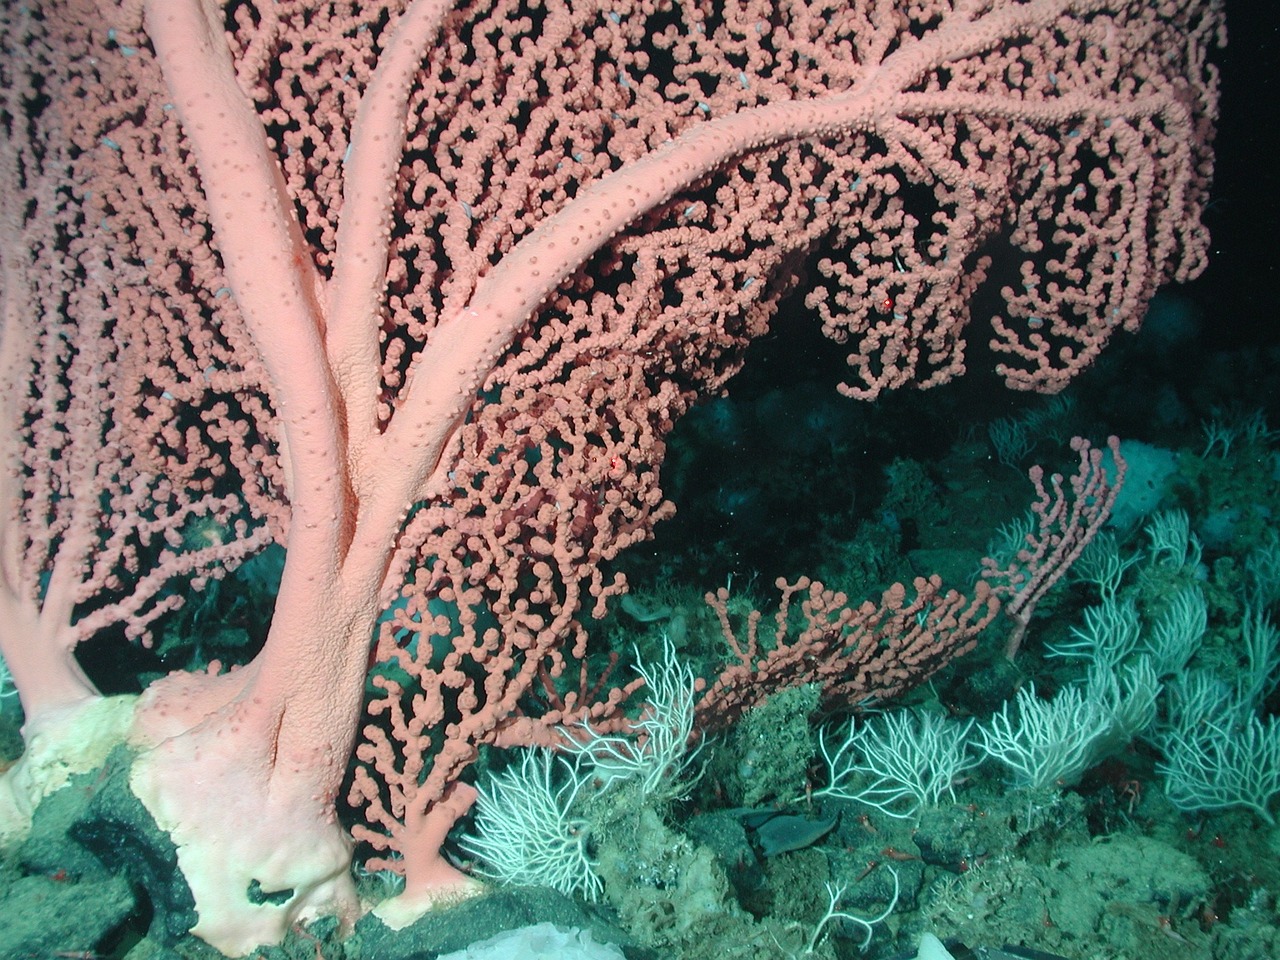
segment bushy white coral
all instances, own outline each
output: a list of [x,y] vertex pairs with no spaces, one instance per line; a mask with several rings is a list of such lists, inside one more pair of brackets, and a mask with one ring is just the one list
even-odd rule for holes
[[1144,656],[1116,671],[1097,665],[1091,669],[1086,684],[1065,687],[1051,701],[1038,698],[1031,683],[1016,694],[1016,712],[1011,715],[1008,701],[980,732],[984,752],[1006,765],[1013,772],[1016,785],[1038,790],[1075,784],[1091,766],[1123,747],[1149,727],[1156,717],[1157,699],[1162,688],[1148,657]]
[[1170,734],[1162,743],[1166,759],[1156,767],[1165,779],[1165,792],[1171,802],[1181,810],[1218,810],[1240,806],[1252,810],[1269,824],[1276,823],[1270,808],[1280,792],[1280,718],[1272,716],[1265,723],[1254,714],[1233,728],[1213,723]]
[[479,789],[475,815],[475,833],[461,838],[462,849],[479,860],[478,873],[504,883],[540,885],[595,901],[604,887],[590,854],[591,825],[586,798],[622,784],[634,786],[643,802],[659,803],[678,795],[689,787],[697,750],[691,750],[696,688],[692,671],[678,660],[670,641],[664,643],[664,660],[657,665],[638,665],[648,695],[640,717],[624,734],[601,735],[585,723],[565,745],[560,756],[546,749],[524,751],[519,763],[499,773]]
[[1084,610],[1084,626],[1071,628],[1071,640],[1048,646],[1048,656],[1054,657],[1083,660],[1102,668],[1113,670],[1136,650],[1142,631],[1136,605],[1132,599],[1120,600],[1110,599]]
[[696,678],[691,668],[679,659],[671,641],[664,636],[664,657],[658,664],[639,663],[636,668],[645,682],[646,702],[640,717],[622,734],[605,735],[593,730],[588,723],[582,725],[583,736],[566,747],[566,752],[580,757],[589,764],[604,788],[623,782],[635,784],[644,797],[660,802],[681,795],[696,781],[695,765],[701,746],[692,748],[696,701]]
[[1075,686],[1064,688],[1051,701],[1038,698],[1032,683],[1016,693],[1016,712],[1011,715],[1008,701],[980,732],[983,748],[988,755],[1000,761],[1012,771],[1017,785],[1037,790],[1072,784],[1092,765],[1097,755],[1097,745],[1108,732],[1110,724],[1106,711],[1098,702],[1085,696],[1083,689]]
[[937,714],[914,715],[904,710],[873,718],[865,724],[851,725],[839,745],[832,751],[825,730],[820,735],[820,750],[828,768],[828,785],[814,793],[820,796],[832,796],[864,803],[894,818],[909,818],[923,807],[937,805],[945,796],[954,800],[954,785],[965,772],[978,764],[968,751],[968,735],[974,722],[955,722]]
[[[588,853],[589,824],[574,812],[575,800],[594,775],[544,749],[524,751],[519,764],[495,775],[479,793],[475,809],[476,833],[462,837],[459,843],[466,852],[480,861],[476,872],[504,883],[546,886],[566,894],[578,894],[589,900],[597,899],[603,887]],[[564,780],[557,788],[553,770],[561,771]]]

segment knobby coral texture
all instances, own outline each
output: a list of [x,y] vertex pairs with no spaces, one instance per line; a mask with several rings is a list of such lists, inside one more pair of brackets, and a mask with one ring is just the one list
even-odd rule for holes
[[[626,587],[600,569],[672,510],[659,484],[666,432],[697,398],[720,390],[787,294],[801,295],[828,336],[848,346],[850,396],[942,383],[965,371],[968,339],[1014,388],[1056,391],[1120,330],[1135,328],[1156,286],[1201,270],[1217,79],[1208,58],[1223,36],[1218,2],[1083,0],[872,2],[266,2],[51,0],[2,8],[0,259],[4,428],[3,601],[9,624],[0,640],[33,731],[98,697],[73,657],[77,642],[121,623],[141,643],[193,577],[197,588],[274,540],[288,550],[269,635],[261,653],[237,669],[173,674],[144,691],[132,719],[133,789],[174,841],[200,917],[194,932],[233,954],[279,938],[298,917],[359,911],[349,874],[351,843],[334,812],[350,757],[359,761],[350,800],[369,814],[363,836],[408,874],[404,899],[420,906],[468,882],[439,855],[440,842],[474,795],[462,778],[480,746],[545,742],[566,722],[619,723],[627,690],[579,669],[587,647],[582,620]],[[368,720],[360,720],[372,637],[379,668]],[[995,286],[997,315],[970,316],[974,296]]]

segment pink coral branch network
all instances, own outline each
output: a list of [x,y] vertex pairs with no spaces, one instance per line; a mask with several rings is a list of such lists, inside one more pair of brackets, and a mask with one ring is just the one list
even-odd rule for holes
[[[1095,357],[1117,329],[1135,329],[1154,289],[1202,270],[1217,77],[1208,57],[1224,38],[1217,0],[981,0],[772,4],[387,0],[352,5],[155,0],[121,6],[71,0],[3,9],[6,192],[0,234],[7,473],[1,563],[14,597],[52,609],[67,632],[48,643],[31,622],[2,646],[24,698],[96,696],[75,669],[74,644],[114,617],[141,638],[170,601],[172,578],[216,576],[271,539],[287,551],[269,634],[261,652],[235,669],[176,673],[146,688],[132,716],[132,788],[173,842],[199,918],[192,931],[230,955],[275,942],[300,918],[360,913],[349,871],[354,842],[337,820],[336,799],[354,755],[349,801],[368,816],[359,837],[409,876],[400,921],[474,884],[441,856],[441,842],[474,795],[465,775],[480,749],[538,741],[563,724],[618,722],[628,689],[563,680],[588,652],[584,623],[627,587],[602,567],[671,512],[659,482],[666,433],[696,399],[721,390],[785,296],[800,288],[826,334],[849,349],[848,395],[873,400],[883,389],[940,384],[966,371],[971,303],[1001,257],[1020,272],[984,339],[1010,387],[1054,392]],[[958,651],[990,614],[985,594],[971,603],[926,580],[852,616],[871,636],[902,627],[901,662],[846,658],[848,697],[895,690],[937,660],[929,641]],[[180,545],[187,517],[214,517],[229,532],[203,554]],[[70,443],[75,484],[39,452]],[[79,362],[53,363],[62,336],[79,348]],[[551,709],[529,716],[530,694],[551,688]],[[809,600],[817,614],[840,605],[822,592]],[[150,537],[168,549],[126,550]]]
[[[794,585],[780,579],[776,585],[782,593],[772,636],[765,647],[759,641],[760,612],[749,613],[742,638],[735,633],[729,612],[727,588],[705,596],[715,613],[733,658],[696,704],[700,729],[724,728],[776,690],[808,684],[819,686],[821,704],[846,708],[884,702],[925,680],[942,667],[972,649],[1000,607],[985,581],[977,582],[972,600],[954,590],[942,591],[940,577],[917,578],[910,593],[902,583],[890,586],[876,605],[870,601],[851,607],[846,596],[802,577]],[[800,596],[798,624],[791,623],[793,599]]]
[[1110,465],[1105,462],[1104,453],[1079,436],[1072,439],[1071,447],[1079,456],[1077,471],[1065,485],[1062,474],[1051,474],[1046,488],[1043,468],[1036,464],[1028,472],[1036,494],[1030,510],[1030,526],[1021,542],[1012,545],[1013,556],[1000,559],[989,557],[983,559],[983,575],[992,585],[1013,625],[1006,640],[1005,654],[1010,660],[1017,654],[1038,602],[1067,572],[1109,520],[1127,474],[1127,464],[1121,454],[1119,439],[1109,436]]

